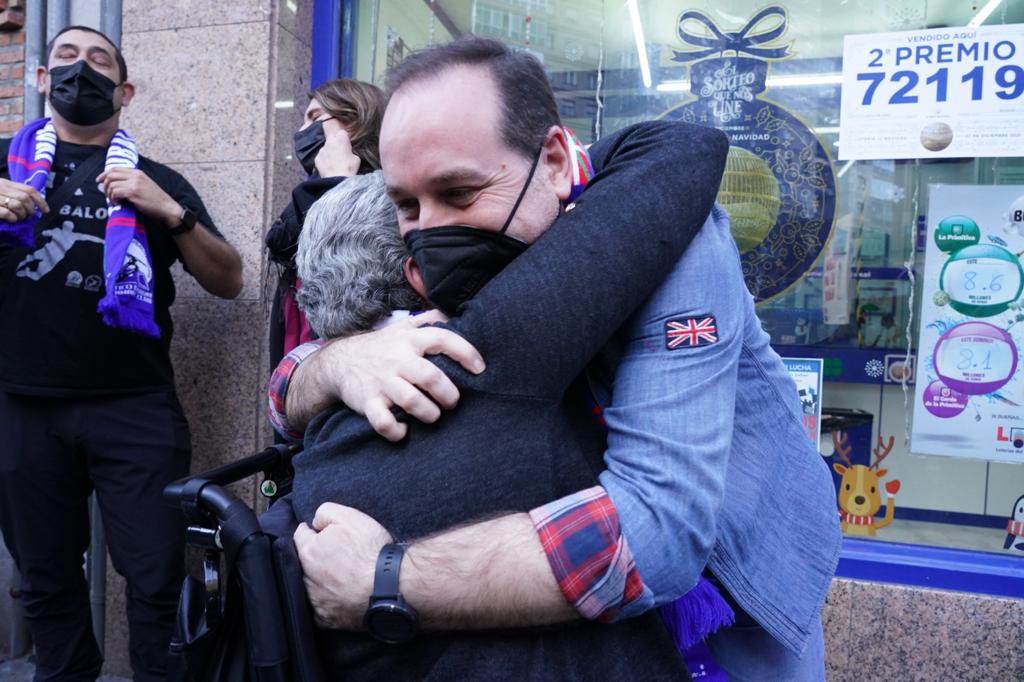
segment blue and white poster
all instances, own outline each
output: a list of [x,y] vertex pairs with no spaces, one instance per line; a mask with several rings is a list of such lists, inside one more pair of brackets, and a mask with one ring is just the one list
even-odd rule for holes
[[919,363],[913,414],[912,451],[917,453],[1024,463],[1024,373],[1021,369],[1021,351],[1024,346],[1024,275],[1020,260],[1024,252],[1024,186],[930,185],[927,243],[918,351]]
[[950,27],[896,33],[847,35],[844,39],[839,159],[844,160],[1023,156],[1024,152],[1024,127],[1021,123],[1024,106],[1024,23],[975,27]]
[[730,136],[730,148],[718,201],[729,213],[732,233],[738,245],[746,284],[757,302],[767,301],[788,289],[810,270],[828,242],[836,215],[837,198],[835,173],[827,148],[798,114],[772,100],[766,90],[773,63],[793,57],[792,41],[785,41],[789,18],[782,6],[768,6],[753,14],[742,25],[721,27],[699,10],[683,11],[675,26],[680,49],[674,50],[670,62],[687,65],[691,98],[664,113],[663,118],[719,128]]
[[797,392],[799,397],[804,427],[809,439],[818,447],[821,429],[823,365],[823,360],[819,358],[782,358],[784,364],[797,387]]

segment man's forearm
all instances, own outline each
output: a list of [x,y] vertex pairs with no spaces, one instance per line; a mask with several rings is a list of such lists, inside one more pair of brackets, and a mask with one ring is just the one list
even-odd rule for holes
[[[410,543],[400,574],[400,588],[405,598],[418,610],[422,626],[429,630],[450,630],[542,626],[583,618],[608,622],[646,610],[651,604],[625,539],[620,534],[616,509],[604,489],[596,485],[533,509],[529,514],[510,514],[443,531]],[[317,510],[311,527],[300,523],[294,538],[304,570],[307,593],[321,627],[360,630],[372,587],[375,563],[381,547],[393,538],[377,521],[357,509],[327,502]]]
[[299,364],[291,375],[285,397],[285,409],[289,426],[295,432],[302,433],[317,414],[339,402],[337,390],[331,380],[335,373],[325,366],[328,353],[340,350],[336,346],[345,339],[336,339],[327,342],[321,348],[310,355]]
[[400,577],[400,588],[405,598],[418,610],[422,627],[435,630],[476,629],[543,625],[570,621],[580,617],[572,605],[567,602],[553,574],[533,522],[527,513],[509,515],[459,528],[415,542],[408,548]]
[[219,238],[201,225],[197,223],[194,229],[175,238],[184,262],[195,279],[207,291],[221,298],[232,299],[236,297],[242,288],[242,260],[236,249],[227,242]]

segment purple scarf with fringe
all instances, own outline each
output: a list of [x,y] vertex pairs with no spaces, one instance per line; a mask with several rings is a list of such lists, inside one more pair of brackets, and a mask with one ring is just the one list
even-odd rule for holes
[[[129,203],[113,204],[107,199],[108,213],[104,242],[104,276],[106,288],[97,310],[107,326],[156,338],[160,338],[160,330],[154,319],[153,294],[153,268],[144,225],[138,219],[133,207]],[[45,197],[46,186],[56,149],[57,135],[49,118],[41,118],[27,124],[16,133],[9,148],[8,165],[10,180],[30,186]],[[105,170],[116,168],[137,168],[139,159],[135,141],[122,130],[118,130],[107,149]],[[31,248],[35,242],[35,227],[42,215],[37,206],[32,215],[22,222],[11,225],[0,223],[0,241],[22,248]]]

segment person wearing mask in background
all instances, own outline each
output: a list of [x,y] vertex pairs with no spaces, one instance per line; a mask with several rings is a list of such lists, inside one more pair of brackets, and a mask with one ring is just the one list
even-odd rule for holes
[[307,212],[313,203],[345,178],[379,169],[378,136],[386,100],[380,89],[370,84],[350,79],[334,79],[324,83],[311,92],[302,127],[294,136],[295,157],[309,177],[293,189],[291,201],[268,232],[266,240],[270,260],[278,265],[278,283],[273,302],[269,339],[271,366],[275,365],[296,346],[315,337],[295,301],[296,290],[301,286],[296,277],[295,258],[298,241]]
[[89,544],[88,495],[96,490],[113,565],[125,577],[131,663],[137,681],[163,680],[184,565],[180,512],[162,503],[162,487],[189,472],[191,449],[188,425],[175,393],[169,350],[173,331],[169,309],[176,295],[170,266],[179,259],[204,289],[221,298],[234,298],[242,288],[242,258],[216,229],[198,194],[180,174],[138,154],[134,140],[119,127],[121,111],[135,96],[121,51],[103,33],[74,25],[60,32],[47,47],[47,65],[37,68],[38,91],[46,96],[53,116],[28,123],[3,148],[5,164],[0,182],[0,434],[0,522],[6,544],[20,570],[27,627],[36,646],[36,680],[95,680],[103,659],[93,635],[82,557]]

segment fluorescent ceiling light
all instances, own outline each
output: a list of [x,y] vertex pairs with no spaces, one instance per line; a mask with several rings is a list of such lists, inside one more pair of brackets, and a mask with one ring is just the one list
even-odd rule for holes
[[690,82],[686,80],[670,80],[668,81],[664,81],[658,84],[655,89],[661,92],[684,92],[689,90]]
[[994,11],[1002,2],[1002,0],[990,0],[966,26],[969,27],[976,27],[982,24]]
[[[822,85],[842,85],[842,75],[837,73],[826,73],[824,74],[792,75],[786,75],[768,78],[766,83],[766,87],[780,87]],[[658,84],[655,89],[661,92],[684,92],[690,90],[690,80],[668,80]]]
[[285,109],[294,108],[294,101],[288,100],[286,101],[274,101],[274,109]]
[[630,14],[643,82],[645,88],[651,88],[651,74],[647,54],[645,41],[638,11],[637,0],[627,0],[627,4]]
[[779,76],[768,78],[766,83],[768,87],[802,86],[809,85],[819,85],[842,84],[842,74],[836,73],[828,73],[826,74],[790,75]]

